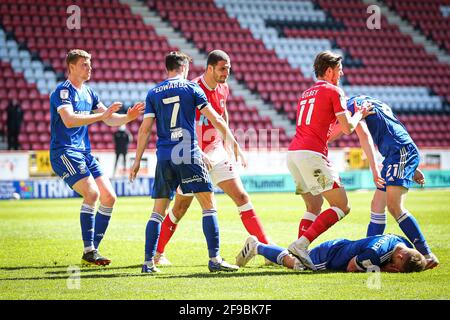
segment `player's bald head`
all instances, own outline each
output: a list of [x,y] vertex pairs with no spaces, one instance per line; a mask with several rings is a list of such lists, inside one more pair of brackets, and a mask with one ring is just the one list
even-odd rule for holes
[[230,60],[230,58],[228,54],[222,50],[213,50],[208,54],[207,61],[207,66],[216,66],[220,61],[224,61],[229,62]]

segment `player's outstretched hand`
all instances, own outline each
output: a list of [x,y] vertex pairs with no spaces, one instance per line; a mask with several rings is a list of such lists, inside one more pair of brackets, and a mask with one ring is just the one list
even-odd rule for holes
[[425,183],[425,177],[422,171],[418,169],[416,169],[416,171],[414,173],[413,180],[417,183],[423,186]]
[[115,112],[119,111],[122,106],[122,103],[120,102],[114,102],[103,112],[103,116],[102,120],[104,121],[110,118]]
[[130,121],[134,120],[144,113],[145,109],[145,105],[144,102],[137,102],[135,105],[127,110],[127,117],[129,120]]
[[130,170],[129,179],[130,182],[133,182],[136,178],[140,168],[140,163],[138,162],[134,162]]
[[354,108],[355,112],[360,112],[362,115],[362,119],[363,119],[372,114],[375,114],[375,111],[373,111],[374,106],[370,103],[364,103],[360,106],[357,105],[355,100],[354,104]]

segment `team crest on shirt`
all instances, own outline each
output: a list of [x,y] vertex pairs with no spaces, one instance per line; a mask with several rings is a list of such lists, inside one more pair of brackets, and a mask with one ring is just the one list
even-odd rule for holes
[[68,99],[69,95],[69,91],[67,89],[64,89],[60,90],[60,98],[63,99]]
[[223,110],[225,107],[225,100],[223,99],[220,100],[220,105]]

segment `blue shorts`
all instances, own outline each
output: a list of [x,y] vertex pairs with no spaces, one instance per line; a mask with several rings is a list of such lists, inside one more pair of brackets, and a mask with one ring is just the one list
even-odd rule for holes
[[[409,189],[413,183],[413,179],[414,173],[418,166],[420,161],[419,151],[415,145],[411,143],[403,146],[399,149],[392,152],[383,160],[383,168],[381,172],[381,176],[386,182],[386,186],[402,186]],[[377,189],[382,191],[386,191],[386,187]]]
[[103,174],[98,161],[89,153],[84,153],[71,150],[65,150],[64,152],[52,153],[51,156],[51,165],[55,173],[59,176],[72,188],[75,183],[82,179],[91,175],[95,179]]
[[348,250],[348,245],[352,241],[345,239],[338,239],[334,240],[327,241],[317,246],[309,251],[309,255],[317,270],[324,270],[326,269],[331,270],[342,271],[346,271],[349,261],[354,257],[353,253]]
[[158,160],[155,173],[155,179],[152,192],[152,199],[167,198],[172,200],[179,185],[184,194],[189,193],[212,192],[213,188],[211,182],[207,169],[201,158],[197,158],[195,162],[193,159],[191,164],[187,164],[183,163],[179,164],[175,164],[170,160]]

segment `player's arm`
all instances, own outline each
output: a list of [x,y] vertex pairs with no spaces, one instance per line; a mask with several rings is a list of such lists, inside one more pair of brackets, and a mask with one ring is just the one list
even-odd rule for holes
[[356,257],[353,257],[349,262],[347,266],[346,272],[364,272],[365,270],[359,267],[356,262]]
[[355,113],[352,117],[348,111],[343,112],[337,115],[336,115],[342,131],[344,134],[349,135],[355,130],[360,120],[363,119],[369,115],[374,113],[374,111],[372,111],[373,107],[374,106],[364,106],[360,108],[357,109],[357,111],[355,106]]
[[210,104],[200,109],[201,114],[205,116],[212,124],[222,135],[222,136],[226,146],[229,142],[233,147],[233,149],[235,156],[237,162],[240,157],[244,168],[246,165],[246,161],[242,153],[242,151],[239,145],[235,139],[232,133],[224,119],[212,108]]
[[370,167],[372,172],[375,185],[379,188],[383,188],[385,183],[384,179],[382,178],[378,167],[376,162],[375,155],[376,153],[374,143],[372,137],[365,121],[360,121],[357,126],[355,130],[360,142],[360,144],[369,162]]
[[[142,114],[144,113],[145,108],[145,104],[142,102],[138,102],[132,107],[127,110],[127,114],[117,114],[115,113],[110,117],[102,121],[109,126],[120,126],[134,120]],[[97,109],[92,112],[96,113],[100,113],[104,112],[108,109],[102,104],[100,104]],[[111,108],[114,104],[119,104],[119,110],[123,103],[118,102],[114,102],[110,107]]]
[[225,106],[224,111],[224,112],[222,116],[222,117],[224,120],[227,126],[229,127],[229,118],[227,109]]
[[59,109],[58,113],[59,113],[64,124],[68,128],[80,127],[94,123],[100,121],[104,121],[110,118],[114,113],[120,109],[120,105],[113,104],[109,108],[105,108],[102,112],[87,115],[79,114],[74,114],[72,106],[68,105]]
[[149,116],[144,118],[143,122],[142,122],[138,132],[137,146],[135,156],[135,160],[130,170],[129,181],[133,182],[137,175],[140,168],[140,163],[142,156],[149,141],[155,117]]
[[328,141],[330,143],[340,138],[343,134],[341,127],[339,123],[335,123],[334,127],[333,128],[331,133],[330,134]]

